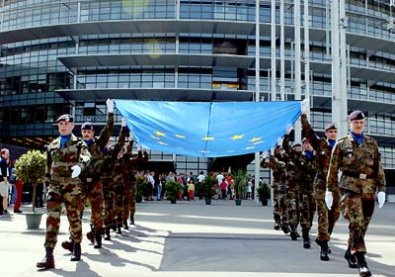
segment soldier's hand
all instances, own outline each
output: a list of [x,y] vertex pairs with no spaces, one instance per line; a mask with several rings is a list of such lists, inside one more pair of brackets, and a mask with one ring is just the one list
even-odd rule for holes
[[107,109],[108,113],[113,113],[114,111],[114,101],[111,99],[107,99],[106,101]]
[[383,206],[385,202],[385,198],[386,196],[385,192],[380,191],[380,192],[377,193],[378,207],[381,209]]
[[122,127],[126,127],[127,125],[127,121],[123,116],[122,118],[121,125]]
[[80,175],[81,171],[81,170],[80,166],[76,165],[75,165],[71,167],[72,171],[72,173],[71,177],[74,178],[78,177]]
[[262,154],[262,159],[266,159],[269,155],[269,152],[268,151],[264,151]]
[[305,100],[301,101],[301,112],[303,113],[307,113],[307,112],[310,108],[309,103],[309,99],[303,99]]
[[325,200],[328,210],[331,210],[333,203],[333,196],[332,192],[331,192],[327,190],[325,194]]
[[141,151],[142,149],[141,145],[140,144],[136,144],[137,151]]

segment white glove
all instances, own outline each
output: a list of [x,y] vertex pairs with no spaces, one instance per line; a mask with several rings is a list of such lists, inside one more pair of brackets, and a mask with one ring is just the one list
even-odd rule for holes
[[137,151],[141,151],[142,149],[141,145],[140,144],[136,144]]
[[80,175],[81,171],[81,170],[80,166],[76,165],[72,166],[74,167],[71,167],[72,171],[73,169],[71,177],[74,178],[78,177]]
[[325,200],[328,210],[331,210],[333,203],[333,197],[332,192],[331,192],[327,190],[325,194]]
[[303,113],[307,113],[305,112],[309,111],[310,107],[309,103],[309,99],[305,98],[307,99],[305,99],[302,101],[301,102],[301,112]]
[[114,101],[111,99],[107,99],[106,102],[107,108],[107,112],[109,113],[113,113],[114,111]]
[[262,154],[262,159],[266,159],[269,155],[268,151],[264,151]]
[[377,193],[378,205],[379,208],[381,209],[383,206],[385,202],[385,199],[386,193],[381,191]]
[[122,125],[122,127],[126,127],[127,125],[127,120],[126,119],[122,117],[121,127]]

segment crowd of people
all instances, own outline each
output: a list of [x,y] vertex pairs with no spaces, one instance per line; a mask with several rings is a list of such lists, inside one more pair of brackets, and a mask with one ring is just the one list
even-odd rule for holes
[[264,153],[264,158],[261,163],[262,167],[271,168],[273,173],[272,187],[274,196],[273,214],[275,223],[274,228],[290,234],[291,240],[297,240],[300,236],[298,232],[299,224],[302,232],[303,248],[311,248],[310,232],[315,212],[318,216],[318,235],[315,241],[320,247],[320,260],[329,261],[330,248],[328,244],[341,211],[349,223],[349,232],[348,247],[344,256],[350,268],[358,268],[359,275],[363,277],[372,276],[365,259],[366,249],[364,238],[373,213],[376,197],[381,208],[385,201],[385,178],[377,143],[374,139],[364,134],[365,116],[362,111],[353,111],[348,118],[351,133],[337,140],[337,125],[332,123],[325,126],[325,136],[319,137],[309,123],[305,113],[301,115],[302,131],[305,136],[301,143],[289,144],[289,129],[281,144],[276,146],[271,153]]

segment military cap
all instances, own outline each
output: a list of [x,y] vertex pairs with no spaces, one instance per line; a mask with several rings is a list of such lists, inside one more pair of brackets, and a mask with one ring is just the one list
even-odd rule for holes
[[297,143],[292,146],[293,148],[297,147],[301,147],[301,144],[299,143]]
[[90,122],[86,122],[81,126],[81,130],[92,130],[93,132],[94,128],[94,127],[92,123]]
[[356,110],[349,114],[348,119],[349,121],[358,120],[364,119],[365,117],[364,113],[362,111]]
[[325,131],[332,129],[338,129],[338,127],[336,123],[330,123],[325,126]]
[[73,118],[74,117],[68,114],[64,114],[60,116],[59,116],[56,121],[56,123],[59,123],[61,121],[70,122],[74,122]]

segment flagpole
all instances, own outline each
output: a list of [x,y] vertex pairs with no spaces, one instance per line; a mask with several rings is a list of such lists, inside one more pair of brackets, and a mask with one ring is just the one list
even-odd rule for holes
[[[255,100],[256,102],[260,101],[260,24],[259,26],[260,19],[259,21],[260,13],[260,0],[256,0],[255,7],[256,5],[255,18],[255,24],[256,24],[255,28],[256,32],[255,37],[255,47],[256,45],[255,52]],[[255,197],[255,201],[259,201],[257,199],[257,189],[259,185],[260,173],[260,154],[259,152],[255,152],[255,165],[254,172],[255,178],[254,176],[255,194],[254,192]]]

